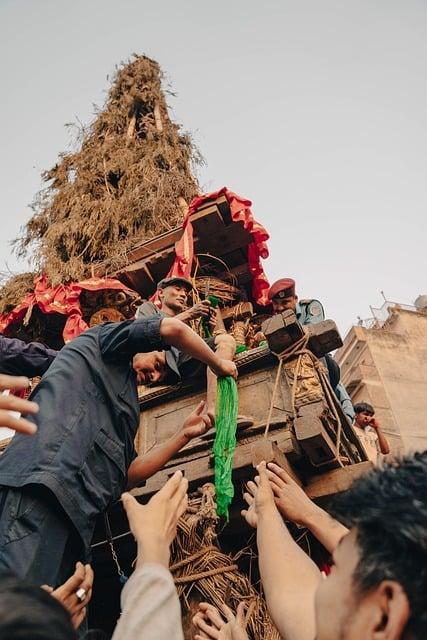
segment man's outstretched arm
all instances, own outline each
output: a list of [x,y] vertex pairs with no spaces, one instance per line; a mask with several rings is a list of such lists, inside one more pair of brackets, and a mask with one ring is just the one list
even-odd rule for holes
[[230,375],[237,378],[237,370],[235,365],[232,361],[219,358],[214,351],[212,351],[202,338],[183,322],[174,318],[163,318],[160,327],[160,335],[164,342],[174,347],[209,366],[217,376]]
[[348,529],[332,517],[324,510],[313,502],[304,491],[290,476],[285,470],[273,463],[268,463],[267,468],[267,475],[274,495],[277,508],[285,519],[308,528],[329,553],[333,552],[342,538],[348,533]]
[[128,488],[132,488],[138,485],[164,467],[169,460],[193,438],[198,437],[206,432],[214,423],[214,419],[212,415],[204,413],[206,402],[202,401],[186,420],[181,428],[170,439],[143,455],[137,457],[131,464],[128,470]]
[[[281,636],[289,640],[313,640],[315,636],[315,619],[314,598],[321,576],[320,572],[314,563],[293,539],[276,507],[272,490],[266,472],[265,462],[258,466],[259,474],[259,484],[254,490],[254,502],[246,515],[250,525],[257,524],[257,539],[260,573],[269,612]],[[256,513],[255,519],[249,515],[254,509]]]

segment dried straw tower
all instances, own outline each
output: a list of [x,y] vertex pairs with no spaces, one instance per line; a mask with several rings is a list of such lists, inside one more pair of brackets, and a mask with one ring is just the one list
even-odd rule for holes
[[199,191],[190,167],[201,160],[189,137],[180,133],[180,128],[170,120],[164,93],[161,87],[162,74],[158,63],[144,56],[135,56],[131,62],[118,69],[104,107],[90,126],[81,131],[81,149],[75,153],[61,154],[58,163],[42,177],[49,185],[37,195],[32,206],[34,213],[24,228],[22,236],[14,242],[18,256],[30,255],[36,269],[45,272],[53,285],[59,282],[76,281],[88,276],[95,270],[98,275],[107,275],[126,263],[126,253],[132,246],[179,225],[182,219],[183,200],[189,202]]

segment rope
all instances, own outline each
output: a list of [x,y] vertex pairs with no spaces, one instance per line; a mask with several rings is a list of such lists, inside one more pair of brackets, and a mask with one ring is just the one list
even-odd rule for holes
[[212,546],[205,547],[199,551],[176,563],[169,567],[171,572],[172,572],[196,560],[212,550],[216,551],[217,547]]
[[204,578],[214,576],[223,573],[235,571],[238,569],[238,565],[234,564],[231,564],[226,566],[193,574],[187,576],[183,576],[174,578],[174,584],[182,584],[190,582],[194,582]]

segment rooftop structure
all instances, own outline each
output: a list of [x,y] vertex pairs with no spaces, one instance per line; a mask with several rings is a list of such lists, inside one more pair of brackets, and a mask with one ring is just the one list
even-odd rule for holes
[[384,431],[389,439],[393,454],[427,449],[427,296],[419,296],[413,306],[389,301],[385,301],[381,309],[372,308],[372,318],[359,322],[358,326],[352,327],[344,339],[343,347],[337,351],[335,358],[341,368],[341,379],[348,391],[354,403],[366,401],[373,405]]

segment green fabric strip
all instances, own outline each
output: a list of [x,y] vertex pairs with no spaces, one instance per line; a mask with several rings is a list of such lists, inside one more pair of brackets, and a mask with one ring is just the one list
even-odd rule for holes
[[218,378],[217,385],[216,418],[216,435],[213,448],[215,469],[215,479],[217,515],[229,518],[228,509],[234,495],[234,489],[232,481],[232,466],[234,453],[236,445],[236,435],[238,408],[238,394],[236,381],[230,376]]

